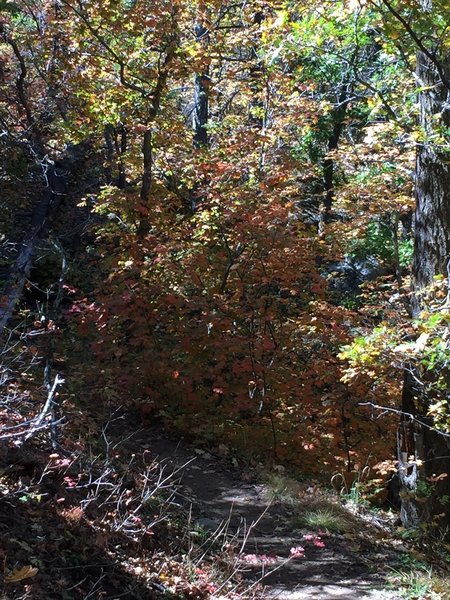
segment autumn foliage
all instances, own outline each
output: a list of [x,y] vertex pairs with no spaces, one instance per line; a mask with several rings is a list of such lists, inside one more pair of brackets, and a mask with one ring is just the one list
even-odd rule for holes
[[[91,173],[74,194],[86,241],[64,314],[67,330],[80,337],[93,362],[79,369],[92,384],[91,398],[136,409],[147,420],[158,418],[199,438],[225,443],[250,459],[282,462],[328,479],[338,471],[356,472],[392,457],[396,422],[391,413],[374,410],[373,406],[398,407],[405,364],[379,349],[400,344],[394,334],[408,336],[408,270],[412,254],[411,213],[413,205],[410,174],[419,133],[414,124],[415,85],[407,72],[411,43],[398,48],[398,21],[394,26],[389,12],[375,3],[327,3],[221,2],[77,2],[40,2],[38,15],[27,2],[11,5],[2,21],[2,114],[11,137],[25,135],[39,159],[84,142],[89,149]],[[338,284],[345,265],[352,264],[353,281],[343,292]],[[357,279],[355,263],[368,261],[374,268]],[[360,338],[376,342],[358,345]]]

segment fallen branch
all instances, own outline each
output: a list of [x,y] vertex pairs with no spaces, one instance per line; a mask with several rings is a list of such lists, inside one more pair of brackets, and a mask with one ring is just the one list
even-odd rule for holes
[[[24,431],[19,432],[15,432],[6,434],[0,436],[0,441],[2,441],[13,438],[18,438],[26,436],[30,432]],[[62,418],[55,422],[45,423],[38,427],[34,427],[33,431],[33,435],[38,432],[49,428],[55,425],[60,424],[65,420]],[[26,423],[22,425],[26,426]]]
[[0,310],[0,335],[10,320],[19,301],[33,265],[33,259],[38,243],[46,234],[51,211],[55,206],[54,199],[64,194],[66,185],[65,180],[56,170],[55,166],[44,159],[42,164],[45,169],[45,177],[48,185],[33,212],[31,220],[31,232],[24,240],[15,263],[10,270],[12,274],[5,294],[6,298]]
[[[53,384],[48,393],[47,399],[41,412],[36,419],[34,419],[33,423],[28,431],[25,436],[25,441],[26,441],[35,434],[37,430],[42,428],[42,424],[47,415],[52,412],[54,407],[55,401],[55,395],[57,390],[59,386],[63,384],[65,380],[57,374],[55,377]],[[48,426],[52,426],[54,425],[53,421]]]
[[[66,381],[57,373],[52,385],[49,381],[47,385],[48,393],[46,401],[39,415],[33,419],[27,420],[20,424],[5,428],[7,430],[22,428],[27,428],[23,431],[16,431],[0,435],[0,442],[12,438],[24,438],[23,443],[40,431],[51,428],[52,432],[52,443],[55,444],[55,433],[57,425],[63,422],[63,418],[55,419],[55,409],[56,405],[55,398],[58,387]],[[44,422],[50,413],[51,417],[50,422]]]
[[[57,211],[66,192],[70,175],[74,173],[84,161],[86,153],[90,146],[86,141],[69,148],[65,153],[56,163],[48,156],[44,156],[30,145],[29,150],[42,169],[42,178],[45,184],[45,188],[32,213],[29,233],[23,238],[19,252],[15,262],[10,269],[11,274],[5,288],[0,309],[0,336],[7,326],[13,315],[29,277],[33,264],[34,255],[41,240],[46,238],[49,230],[52,217]],[[57,306],[62,298],[62,288],[67,270],[67,260],[59,243],[52,242],[61,257],[61,275],[58,283]]]

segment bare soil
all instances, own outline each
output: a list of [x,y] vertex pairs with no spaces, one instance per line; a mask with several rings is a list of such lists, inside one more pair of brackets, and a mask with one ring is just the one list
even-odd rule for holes
[[[293,513],[302,513],[302,499],[294,506],[284,503],[270,500],[270,492],[264,484],[242,480],[238,470],[225,460],[151,428],[139,432],[132,442],[148,449],[156,458],[175,470],[180,469],[179,496],[192,511],[196,523],[213,536],[226,527],[243,559],[242,567],[250,588],[265,585],[264,597],[283,600],[320,599],[324,600],[338,598],[349,600],[371,599],[392,600],[400,597],[387,585],[386,576],[390,566],[397,565],[403,549],[395,545],[381,526],[350,514],[351,532],[340,533],[319,532],[319,546],[323,543],[324,547],[318,547],[308,539],[318,533],[292,524]],[[301,546],[305,549],[304,558],[290,558],[291,549]],[[305,498],[305,511],[315,498]]]

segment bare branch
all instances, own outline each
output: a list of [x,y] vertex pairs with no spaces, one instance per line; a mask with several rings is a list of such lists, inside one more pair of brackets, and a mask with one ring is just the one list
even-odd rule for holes
[[372,402],[364,402],[362,403],[358,403],[357,406],[370,406],[371,408],[385,412],[390,412],[402,416],[406,416],[411,420],[417,423],[431,431],[433,431],[442,436],[450,439],[450,433],[446,433],[429,425],[423,421],[419,419],[411,413],[403,411],[399,409],[383,406],[378,405]]
[[27,68],[22,54],[17,43],[6,31],[3,23],[0,23],[0,37],[11,47],[16,58],[19,64],[20,70],[18,77],[16,79],[16,86],[19,100],[24,109],[29,125],[33,127],[35,125],[35,121],[29,103],[26,90],[25,83],[27,75]]
[[[38,430],[42,428],[43,421],[52,410],[55,402],[55,397],[58,387],[63,384],[65,380],[57,374],[55,377],[53,384],[48,393],[47,399],[41,412],[38,416],[34,421],[32,426],[25,436],[25,441],[32,437],[36,432]],[[52,423],[49,425],[52,426]]]

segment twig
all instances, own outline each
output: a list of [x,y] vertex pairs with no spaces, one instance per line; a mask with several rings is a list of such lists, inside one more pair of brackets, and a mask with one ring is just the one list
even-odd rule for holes
[[[53,409],[55,400],[54,400],[56,392],[59,386],[63,384],[65,380],[58,375],[60,374],[56,374],[53,384],[50,389],[48,394],[47,399],[41,412],[38,416],[34,421],[34,425],[30,429],[30,431],[26,434],[24,442],[26,441],[35,434],[38,428],[40,428],[44,420],[48,414]],[[51,422],[49,426],[52,426]]]
[[[45,423],[37,427],[33,427],[32,433],[24,431],[20,432],[16,432],[5,434],[0,436],[0,441],[8,439],[22,437],[28,435],[26,439],[37,432],[47,429],[52,426],[52,423]],[[61,424],[64,420],[64,418],[60,418],[55,424]]]
[[383,406],[378,405],[372,402],[362,402],[357,404],[357,406],[369,406],[376,410],[380,410],[386,412],[391,412],[399,415],[408,417],[412,420],[431,431],[433,431],[445,437],[450,438],[450,434],[444,432],[431,426],[419,419],[411,413],[403,411],[399,409]]

